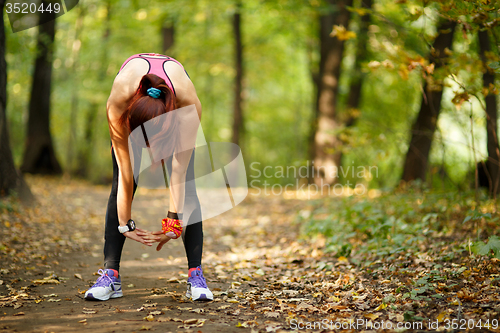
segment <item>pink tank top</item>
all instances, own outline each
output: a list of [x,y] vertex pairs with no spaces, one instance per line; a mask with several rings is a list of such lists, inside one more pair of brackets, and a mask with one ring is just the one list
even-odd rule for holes
[[[149,65],[149,69],[147,74],[154,74],[165,80],[166,83],[169,87],[175,94],[175,90],[173,86],[172,82],[167,74],[164,69],[164,64],[169,61],[172,61],[178,64],[184,69],[180,62],[170,57],[164,55],[153,53],[140,53],[142,54],[137,54],[130,57],[121,65],[120,72],[128,62],[134,59],[139,58],[144,59]],[[186,75],[190,76],[186,72]]]

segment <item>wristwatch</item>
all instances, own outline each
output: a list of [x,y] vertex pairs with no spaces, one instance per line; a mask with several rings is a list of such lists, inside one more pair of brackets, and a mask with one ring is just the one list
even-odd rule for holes
[[125,226],[118,226],[118,228],[119,232],[123,234],[124,233],[130,231],[134,231],[136,228],[135,222],[131,219],[130,218]]

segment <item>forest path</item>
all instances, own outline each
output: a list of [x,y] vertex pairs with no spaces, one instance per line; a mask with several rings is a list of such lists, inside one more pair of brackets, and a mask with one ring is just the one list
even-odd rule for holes
[[[293,223],[298,207],[307,205],[305,201],[249,195],[244,202],[228,212],[204,222],[204,248],[203,265],[208,284],[215,296],[215,301],[207,303],[193,302],[185,298],[187,265],[182,240],[172,240],[160,251],[130,240],[126,241],[122,257],[121,272],[124,297],[103,302],[84,301],[82,293],[95,282],[97,270],[103,266],[104,218],[109,188],[73,181],[36,177],[28,180],[40,204],[21,217],[4,216],[4,220],[11,219],[3,239],[3,244],[11,244],[10,252],[16,259],[10,266],[3,260],[0,290],[0,304],[5,305],[0,310],[0,330],[8,332],[32,331],[37,332],[70,332],[81,331],[104,332],[133,332],[143,330],[166,332],[173,331],[231,332],[269,327],[274,331],[285,326],[284,316],[273,310],[276,305],[272,292],[266,292],[267,285],[275,283],[283,265],[297,266],[293,258],[287,258],[292,248],[297,248],[298,225]],[[149,230],[159,230],[168,198],[165,191],[139,189],[133,202],[133,215],[139,226]],[[43,235],[42,239],[33,235]]]
[[[127,239],[122,258],[121,274],[124,297],[103,302],[91,302],[83,299],[83,292],[95,282],[97,270],[102,267],[104,216],[110,188],[56,178],[29,177],[28,181],[38,201],[37,207],[27,209],[7,200],[0,201],[0,332],[136,332],[140,331],[175,332],[282,332],[304,327],[308,331],[377,331],[394,331],[399,325],[411,332],[442,330],[450,331],[457,325],[458,331],[481,332],[499,332],[500,302],[499,259],[489,256],[474,256],[464,249],[461,234],[422,239],[413,245],[384,254],[357,252],[346,258],[325,252],[325,239],[320,237],[309,241],[299,239],[300,223],[310,219],[331,219],[331,207],[328,200],[301,200],[297,197],[269,196],[251,194],[237,207],[215,218],[204,221],[204,247],[203,266],[208,285],[214,293],[215,301],[206,303],[192,302],[185,297],[187,265],[182,240],[171,240],[160,252]],[[167,198],[164,192],[139,189],[133,205],[133,215],[140,226],[150,230],[159,229]]]

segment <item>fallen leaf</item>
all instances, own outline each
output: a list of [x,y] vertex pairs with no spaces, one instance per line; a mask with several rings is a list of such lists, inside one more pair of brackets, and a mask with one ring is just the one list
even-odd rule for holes
[[154,321],[155,320],[153,316],[151,314],[143,318],[143,320],[152,321]]
[[281,315],[277,312],[267,312],[263,315],[266,317],[271,318],[279,318],[280,316]]
[[205,310],[202,308],[197,308],[189,311],[192,312],[196,313],[200,314],[198,313],[203,313]]
[[33,280],[32,282],[36,284],[58,284],[61,282],[55,279],[50,278],[48,279],[43,279]]
[[381,314],[368,313],[363,315],[365,316],[363,317],[365,317],[372,320],[376,320],[380,315]]
[[188,311],[192,309],[191,307],[177,307],[178,310],[184,311]]
[[156,315],[160,315],[164,313],[161,311],[153,311],[148,314],[150,315],[154,315],[152,316]]
[[387,308],[387,304],[382,303],[374,310],[377,311],[382,310],[386,308]]
[[81,274],[76,273],[75,272],[74,277],[78,279],[83,280],[82,276],[81,275]]

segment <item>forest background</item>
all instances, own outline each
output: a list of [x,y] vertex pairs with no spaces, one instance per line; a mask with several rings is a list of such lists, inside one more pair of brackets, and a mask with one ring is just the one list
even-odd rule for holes
[[[202,128],[208,142],[231,141],[238,144],[244,155],[251,186],[316,183],[345,185],[341,194],[352,195],[357,184],[372,198],[395,189],[415,188],[463,195],[465,220],[497,221],[489,214],[496,211],[496,195],[500,189],[500,157],[497,134],[498,84],[494,79],[499,69],[499,4],[494,1],[413,1],[407,0],[275,1],[88,1],[82,2],[66,14],[39,27],[13,33],[4,14],[5,57],[7,68],[1,117],[8,120],[2,123],[2,194],[22,185],[20,174],[11,172],[16,165],[23,173],[54,174],[85,178],[95,183],[109,183],[111,178],[108,129],[105,106],[114,77],[123,61],[133,54],[144,52],[164,53],[176,58],[184,65],[194,83],[203,106]],[[332,234],[336,227],[330,217],[319,224],[321,233]],[[310,168],[313,164],[320,173],[309,172],[302,178],[289,169]],[[491,229],[482,238],[493,234]]]

